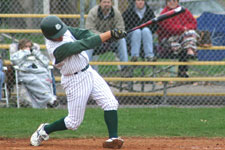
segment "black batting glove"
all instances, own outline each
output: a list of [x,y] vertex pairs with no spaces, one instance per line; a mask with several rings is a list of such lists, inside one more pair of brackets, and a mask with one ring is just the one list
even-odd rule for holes
[[123,38],[127,36],[127,32],[116,28],[116,29],[111,30],[111,39],[115,41],[116,41]]

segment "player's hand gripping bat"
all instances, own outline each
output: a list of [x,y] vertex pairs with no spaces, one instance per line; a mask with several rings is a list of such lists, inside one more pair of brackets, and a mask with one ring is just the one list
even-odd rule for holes
[[159,16],[152,19],[147,22],[142,24],[127,31],[127,33],[131,32],[137,29],[139,29],[149,25],[157,23],[170,18],[175,16],[181,13],[185,12],[185,8],[183,7],[179,7],[177,8],[172,10],[160,15]]

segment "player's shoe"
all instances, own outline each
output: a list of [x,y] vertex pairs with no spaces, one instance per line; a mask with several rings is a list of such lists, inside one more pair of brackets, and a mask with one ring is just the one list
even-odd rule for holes
[[111,138],[107,140],[103,143],[103,148],[107,148],[120,149],[122,146],[124,142],[124,140],[119,137],[117,138]]
[[43,140],[47,140],[49,139],[49,135],[45,132],[44,127],[46,125],[48,125],[48,123],[44,123],[42,124],[38,127],[38,128],[32,135],[30,139],[30,142],[32,146],[39,146]]

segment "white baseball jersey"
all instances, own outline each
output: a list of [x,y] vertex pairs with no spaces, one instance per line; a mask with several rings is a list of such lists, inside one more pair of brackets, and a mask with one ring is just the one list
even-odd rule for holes
[[87,55],[85,51],[84,51],[79,54],[70,56],[70,57],[64,60],[58,64],[55,64],[55,58],[53,54],[54,50],[58,47],[64,44],[69,42],[73,42],[76,41],[75,36],[74,38],[68,29],[63,36],[63,41],[59,42],[56,42],[46,39],[46,45],[49,55],[50,53],[50,58],[55,65],[60,71],[62,75],[71,75],[83,69],[89,62],[88,56]]
[[67,96],[68,114],[64,121],[68,129],[76,130],[79,126],[83,120],[84,115],[87,102],[90,96],[102,109],[106,110],[117,110],[118,106],[118,101],[116,100],[109,87],[102,77],[90,66],[88,69],[83,70],[89,64],[89,60],[87,55],[85,51],[67,57],[62,61],[55,65],[56,59],[54,55],[54,51],[63,44],[71,42],[79,42],[68,29],[63,36],[63,41],[57,42],[58,41],[53,41],[46,39],[46,45],[50,58],[53,63],[60,71],[62,75],[61,80],[61,84],[63,87]]

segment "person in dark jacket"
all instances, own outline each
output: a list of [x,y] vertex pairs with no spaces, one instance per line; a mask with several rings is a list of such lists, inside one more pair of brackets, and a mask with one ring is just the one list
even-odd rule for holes
[[[150,25],[152,26],[145,27],[141,29],[138,29],[132,32],[128,35],[128,40],[130,41],[131,47],[131,61],[137,61],[140,54],[141,43],[143,42],[144,56],[146,61],[153,61],[155,60],[155,56],[153,50],[153,34],[156,30],[157,29],[157,25]],[[122,15],[125,23],[125,29],[128,30],[144,23],[150,20],[155,17],[155,15],[152,9],[146,4],[145,0],[134,0],[134,5],[128,8]]]

